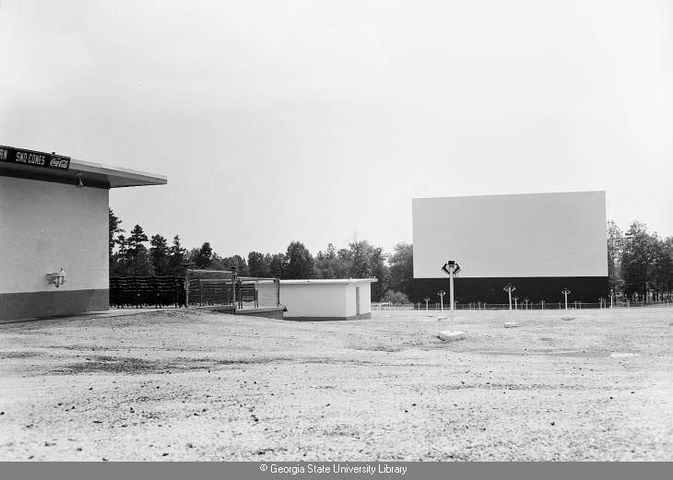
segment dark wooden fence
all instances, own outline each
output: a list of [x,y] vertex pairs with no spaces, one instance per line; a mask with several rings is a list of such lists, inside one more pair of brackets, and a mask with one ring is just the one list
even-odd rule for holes
[[133,277],[110,277],[110,305],[116,307],[144,307],[185,306],[185,299],[184,278],[177,276],[151,276],[145,277],[135,276]]
[[187,282],[184,276],[148,276],[110,277],[110,306],[119,308],[130,307],[202,306],[211,305],[236,305],[240,308],[248,307],[271,306],[276,307],[280,304],[278,279],[259,279],[252,277],[243,277],[238,279],[230,272],[189,270]]

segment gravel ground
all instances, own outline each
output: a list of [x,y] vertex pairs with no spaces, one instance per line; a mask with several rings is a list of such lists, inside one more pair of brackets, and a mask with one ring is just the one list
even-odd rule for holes
[[[673,308],[558,312],[508,311],[446,312],[375,312],[371,320],[301,323],[189,311],[146,312],[121,317],[61,319],[0,325],[0,460],[202,460],[215,461],[378,460],[507,461],[528,460],[589,461],[600,460],[673,460]],[[447,343],[436,338],[439,330],[461,330],[467,333],[466,339]],[[504,322],[519,322],[519,328],[504,328]]]

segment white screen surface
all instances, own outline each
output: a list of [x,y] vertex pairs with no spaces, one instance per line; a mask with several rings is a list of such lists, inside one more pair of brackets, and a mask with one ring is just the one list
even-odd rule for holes
[[572,192],[532,194],[455,197],[416,199],[412,200],[414,271],[414,278],[438,278],[447,276],[440,268],[448,260],[456,260],[461,267],[460,277],[536,277],[607,276],[607,260],[605,192]]

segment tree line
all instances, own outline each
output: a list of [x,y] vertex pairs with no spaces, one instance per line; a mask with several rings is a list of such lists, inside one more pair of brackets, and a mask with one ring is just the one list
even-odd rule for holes
[[[237,255],[223,257],[213,250],[209,242],[205,242],[199,247],[188,250],[182,246],[179,235],[175,235],[169,245],[168,239],[158,234],[148,237],[140,225],[135,225],[127,236],[121,226],[122,221],[109,209],[109,247],[111,276],[182,275],[187,265],[191,268],[219,270],[229,270],[235,267],[240,276],[289,279],[374,278],[378,281],[372,285],[372,301],[390,301],[396,303],[407,303],[413,296],[413,249],[410,243],[398,243],[390,254],[364,240],[355,240],[342,249],[331,244],[314,255],[299,241],[292,241],[284,252],[270,253],[251,251],[244,257]],[[645,224],[635,220],[625,233],[611,219],[607,226],[608,271],[610,294],[639,301],[667,299],[673,297],[673,237],[662,238],[656,233],[649,233]]]
[[611,295],[620,296],[637,301],[645,301],[671,299],[673,292],[673,236],[662,238],[656,232],[650,233],[644,223],[635,220],[624,233],[614,221],[609,221],[607,231],[608,253],[608,270],[610,290]]
[[209,242],[205,242],[199,247],[188,250],[182,246],[179,235],[174,236],[169,246],[169,240],[159,234],[148,236],[140,225],[135,225],[128,234],[121,228],[122,220],[109,208],[109,252],[111,276],[122,276],[183,275],[186,267],[199,269],[230,270],[235,267],[238,275],[267,278],[296,279],[374,278],[378,281],[372,285],[372,300],[407,303],[411,294],[413,273],[412,260],[412,246],[406,242],[396,245],[392,254],[385,253],[382,248],[372,245],[367,240],[355,240],[342,249],[330,244],[314,256],[300,241],[291,241],[285,252],[271,253],[252,251],[245,257],[238,255],[224,257],[215,252]]

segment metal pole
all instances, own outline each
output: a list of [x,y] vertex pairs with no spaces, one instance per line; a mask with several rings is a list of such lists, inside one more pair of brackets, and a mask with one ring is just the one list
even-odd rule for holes
[[454,297],[454,275],[453,270],[451,270],[449,275],[450,287],[450,310],[453,311],[455,310]]
[[509,307],[509,310],[512,310],[512,292],[511,288],[508,288]]

